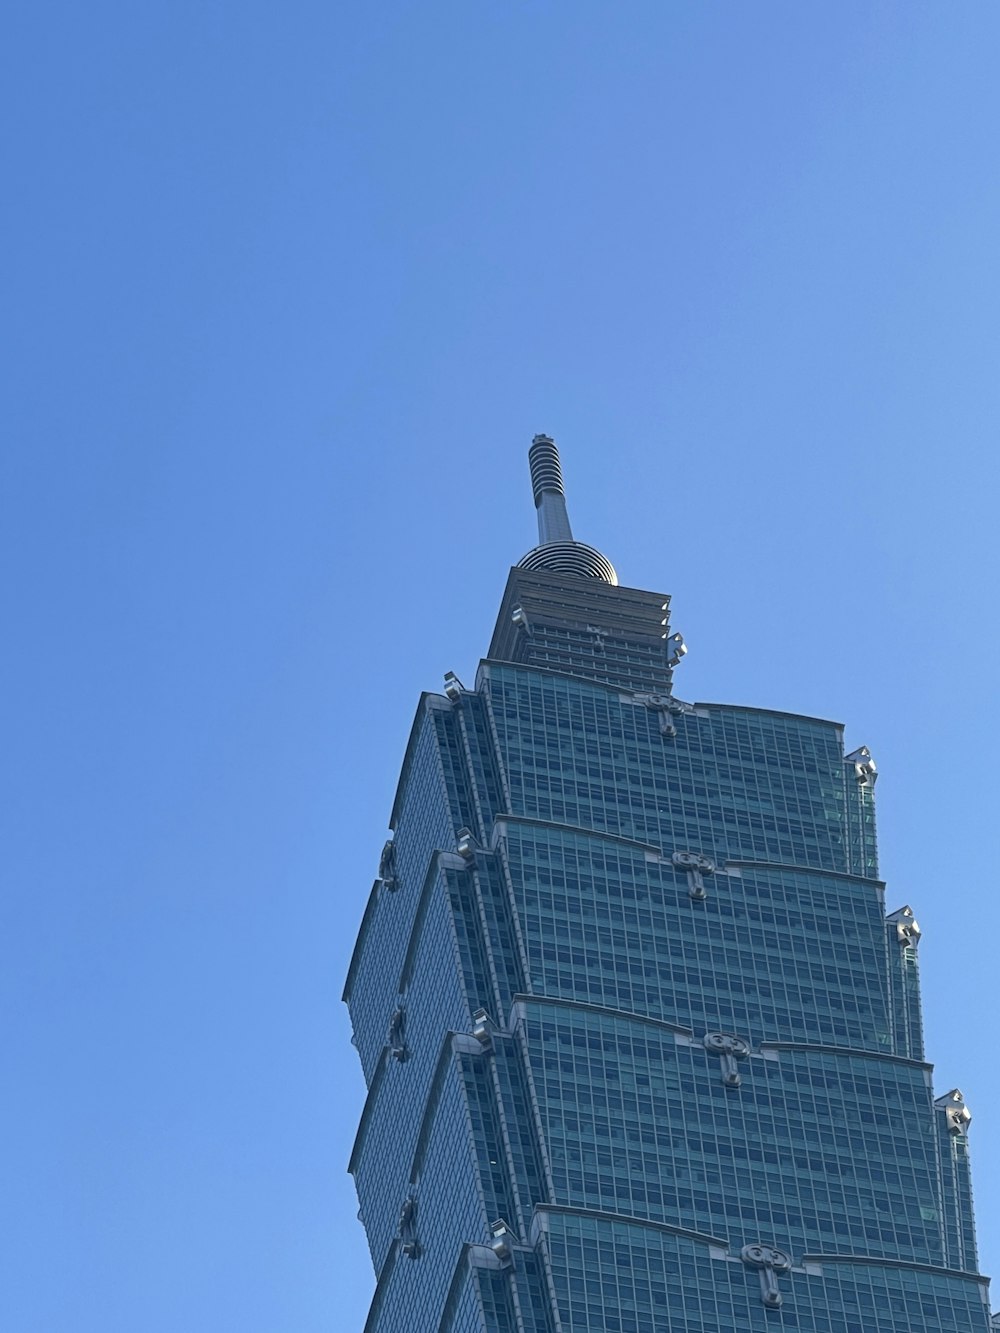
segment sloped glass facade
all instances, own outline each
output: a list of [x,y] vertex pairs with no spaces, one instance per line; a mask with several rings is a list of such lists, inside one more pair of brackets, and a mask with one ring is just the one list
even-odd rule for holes
[[877,862],[873,804],[874,766],[865,750],[846,755],[839,724],[769,711],[677,700],[667,653],[667,598],[565,573],[512,570],[493,643],[473,688],[422,696],[404,762],[387,845],[365,914],[345,990],[368,1091],[351,1163],[378,1281],[366,1333],[736,1333],[778,1328],[813,1333],[989,1333],[987,1282],[977,1271],[967,1147],[968,1112],[958,1091],[935,1095],[920,1031],[916,925],[908,909],[887,913]]

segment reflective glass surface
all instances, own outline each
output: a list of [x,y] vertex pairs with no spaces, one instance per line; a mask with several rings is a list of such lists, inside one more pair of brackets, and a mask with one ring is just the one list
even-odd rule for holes
[[[676,701],[654,639],[564,624],[554,618],[518,661],[484,663],[475,690],[421,699],[393,812],[393,849],[372,891],[345,991],[369,1093],[351,1162],[378,1280],[369,1333],[727,1333],[779,1327],[812,1333],[988,1333],[987,1287],[977,1271],[964,1103],[935,1089],[923,1057],[915,933],[887,908],[877,865],[872,778],[845,750],[839,724],[777,712]],[[532,615],[543,617],[548,585],[539,585]],[[603,588],[600,612],[607,620],[613,591]]]

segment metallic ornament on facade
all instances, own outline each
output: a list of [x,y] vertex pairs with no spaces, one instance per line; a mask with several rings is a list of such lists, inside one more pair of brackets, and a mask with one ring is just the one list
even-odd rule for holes
[[740,1256],[744,1264],[759,1271],[762,1303],[769,1308],[778,1308],[782,1303],[782,1296],[777,1284],[777,1275],[788,1271],[792,1265],[788,1255],[776,1248],[758,1243],[743,1246]]
[[555,542],[537,546],[527,553],[518,563],[518,567],[531,571],[543,570],[595,578],[613,585],[618,585],[617,573],[609,560],[594,548],[580,542],[574,541],[565,543]]
[[688,650],[682,635],[677,632],[668,637],[665,633],[662,637],[665,641],[667,656],[667,665],[672,668],[677,666],[683,657],[687,654]]
[[475,861],[477,851],[480,850],[480,846],[470,829],[464,827],[458,830],[456,837],[456,850],[459,856],[471,864]]
[[495,1025],[486,1008],[478,1008],[472,1015],[473,1023],[472,1034],[485,1050],[492,1049],[493,1037]]
[[686,870],[690,897],[695,900],[703,900],[708,896],[703,876],[715,874],[716,864],[709,858],[698,853],[681,851],[675,851],[671,858],[672,864],[679,869]]
[[499,1260],[502,1268],[511,1268],[514,1262],[513,1245],[517,1243],[517,1238],[505,1220],[501,1218],[493,1222],[490,1227],[491,1237],[490,1247]]
[[910,947],[916,949],[921,938],[922,932],[909,905],[904,906],[886,917],[887,923],[896,925],[896,934],[897,940],[901,947]]
[[860,786],[874,786],[878,775],[877,766],[868,747],[862,746],[845,756],[845,763],[853,763],[856,778]]
[[944,1112],[949,1133],[956,1135],[967,1135],[972,1118],[972,1113],[966,1105],[962,1091],[956,1088],[936,1099],[934,1103],[935,1107]]
[[669,712],[665,710],[661,710],[659,716],[659,731],[661,736],[667,739],[672,739],[676,738],[677,732],[677,728]]
[[647,708],[658,713],[660,735],[666,738],[676,738],[677,730],[674,717],[678,710],[674,706],[672,697],[668,695],[650,694],[643,699]]
[[636,701],[643,704],[650,710],[658,713],[660,735],[666,738],[674,738],[677,734],[677,728],[673,717],[692,711],[690,706],[684,704],[669,694],[655,693],[643,694],[638,692],[635,696]]
[[405,1009],[400,1005],[394,1011],[390,1019],[387,1040],[393,1058],[402,1063],[408,1058],[408,1050],[405,1043]]
[[419,1256],[419,1246],[416,1229],[417,1201],[415,1197],[411,1195],[404,1200],[401,1208],[398,1229],[402,1252],[413,1260]]
[[587,624],[586,631],[593,636],[594,644],[594,651],[600,653],[605,652],[605,639],[608,632],[600,627]]
[[729,1087],[738,1087],[741,1082],[737,1061],[747,1058],[750,1053],[750,1046],[746,1041],[732,1034],[717,1032],[711,1032],[704,1035],[703,1043],[706,1050],[710,1053],[719,1056],[723,1084]]
[[390,838],[384,843],[379,863],[378,877],[385,889],[393,891],[399,886],[396,873],[396,849],[394,840]]

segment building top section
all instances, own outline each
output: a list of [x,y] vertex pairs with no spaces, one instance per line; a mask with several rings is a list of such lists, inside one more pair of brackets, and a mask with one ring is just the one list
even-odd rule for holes
[[524,663],[543,669],[560,671],[630,690],[670,691],[672,674],[671,645],[667,623],[669,598],[664,594],[623,587],[598,578],[556,568],[527,566],[524,561],[510,572],[488,654],[488,659]]
[[559,454],[553,439],[543,434],[534,436],[529,455],[534,500],[538,518],[539,544],[525,555],[519,563],[519,567],[531,570],[547,570],[594,579],[613,585],[618,583],[617,573],[609,560],[594,548],[574,540],[568,516]]

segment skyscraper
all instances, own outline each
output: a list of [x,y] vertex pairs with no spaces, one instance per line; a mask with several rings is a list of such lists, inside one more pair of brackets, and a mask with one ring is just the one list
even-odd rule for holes
[[671,680],[684,646],[668,625],[669,597],[620,586],[609,560],[571,535],[555,444],[538,435],[528,451],[541,541],[510,572],[492,642],[471,689],[449,674],[441,691],[420,696],[379,867],[344,989],[369,1090],[351,1161],[378,1282],[365,1333],[728,1333],[781,1328],[810,1333],[987,1333],[987,1281],[977,1270],[967,1147],[970,1114],[958,1089],[936,1095],[923,1051],[917,972],[918,927],[909,906],[887,913],[877,864],[873,798],[877,767],[864,746],[846,753],[840,724],[776,711],[679,700]]

